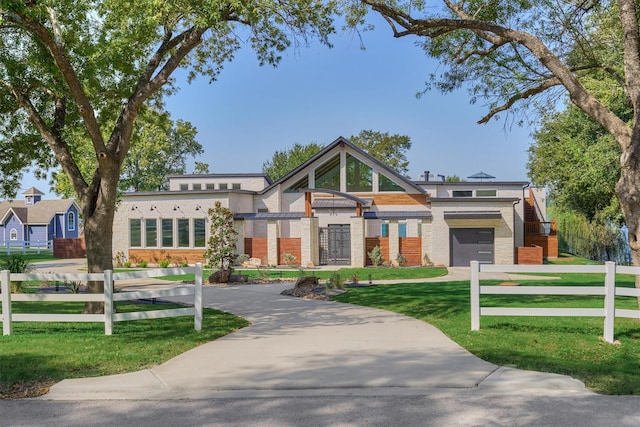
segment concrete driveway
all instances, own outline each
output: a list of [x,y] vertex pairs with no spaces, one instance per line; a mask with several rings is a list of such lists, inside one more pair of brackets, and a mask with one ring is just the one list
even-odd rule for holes
[[206,287],[204,291],[205,306],[233,313],[250,320],[252,325],[222,338],[191,350],[159,366],[135,373],[95,378],[65,380],[53,386],[50,393],[40,399],[164,399],[238,396],[251,397],[350,394],[420,395],[434,391],[459,391],[487,393],[545,395],[589,395],[582,383],[569,377],[500,367],[480,360],[456,344],[434,327],[418,320],[381,310],[325,301],[308,300],[278,295],[291,284],[280,285],[243,285],[232,287]]

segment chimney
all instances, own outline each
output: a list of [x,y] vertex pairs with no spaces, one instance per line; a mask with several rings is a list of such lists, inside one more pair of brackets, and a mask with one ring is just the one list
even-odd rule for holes
[[426,170],[424,172],[424,181],[426,182],[430,181],[429,180],[430,171]]

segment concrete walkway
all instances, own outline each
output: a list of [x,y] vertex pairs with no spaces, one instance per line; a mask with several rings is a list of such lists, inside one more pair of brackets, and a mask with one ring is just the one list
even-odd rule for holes
[[[452,341],[434,327],[421,321],[386,311],[332,302],[310,300],[281,296],[280,292],[292,284],[246,285],[226,287],[207,286],[204,290],[205,306],[233,313],[250,320],[251,326],[191,350],[159,366],[130,374],[93,378],[65,380],[53,386],[49,394],[39,398],[47,400],[150,399],[195,399],[217,397],[308,396],[363,395],[422,395],[441,392],[542,395],[591,395],[579,381],[565,376],[525,371],[492,365],[475,357]],[[450,279],[461,280],[464,271],[452,272]]]

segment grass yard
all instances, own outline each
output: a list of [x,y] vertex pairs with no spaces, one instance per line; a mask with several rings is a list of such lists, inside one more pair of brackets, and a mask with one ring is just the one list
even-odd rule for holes
[[[198,332],[193,329],[193,317],[186,317],[118,322],[114,324],[114,336],[104,336],[104,323],[39,323],[17,322],[13,324],[13,335],[0,337],[0,398],[36,396],[45,393],[50,385],[63,379],[108,375],[136,371],[162,363],[192,348],[220,337],[248,325],[246,320],[229,314],[204,308],[202,330]],[[66,313],[78,313],[82,311],[83,303],[13,303],[13,312]],[[119,312],[166,308],[172,307],[167,305],[136,304],[118,303]]]
[[[481,317],[481,330],[473,333],[470,329],[470,296],[469,281],[432,283],[393,285],[351,289],[345,294],[334,297],[338,301],[380,308],[400,313],[423,320],[437,327],[452,339],[477,356],[494,364],[569,375],[582,381],[594,392],[605,394],[640,394],[640,321],[632,319],[616,319],[615,335],[622,345],[607,344],[599,338],[603,333],[603,318],[566,317]],[[603,297],[575,296],[520,296],[488,295],[481,297],[481,306],[538,307],[603,307]],[[536,285],[581,286],[590,285],[601,286],[604,281],[604,275],[582,274],[562,274],[562,280],[541,280],[527,283]],[[618,298],[617,308],[638,308],[636,298]],[[618,286],[634,287],[634,277],[618,275],[617,281]],[[500,282],[482,281],[483,286]]]

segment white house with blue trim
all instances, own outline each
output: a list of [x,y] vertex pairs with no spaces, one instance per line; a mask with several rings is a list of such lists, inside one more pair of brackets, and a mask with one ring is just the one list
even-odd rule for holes
[[22,193],[24,200],[7,200],[0,202],[0,246],[43,246],[54,238],[76,238],[80,236],[79,223],[79,207],[75,201],[68,199],[42,200],[44,193],[33,187]]

